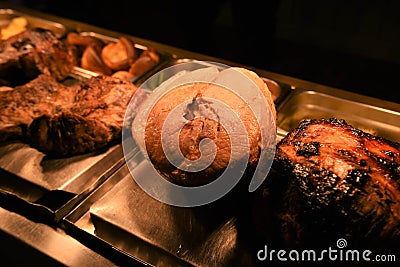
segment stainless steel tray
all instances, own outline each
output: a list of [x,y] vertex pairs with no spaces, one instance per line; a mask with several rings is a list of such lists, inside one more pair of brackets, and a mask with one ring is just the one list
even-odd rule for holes
[[[81,201],[61,222],[67,233],[91,247],[102,247],[107,254],[111,254],[125,262],[139,262],[152,266],[207,266],[211,265],[222,266],[256,266],[261,264],[256,258],[257,252],[266,244],[272,244],[265,240],[259,240],[250,219],[249,211],[244,208],[237,207],[234,211],[221,209],[219,205],[197,208],[178,208],[161,203],[148,196],[136,183],[125,164]],[[294,88],[287,84],[276,82],[279,86],[279,95],[276,99],[278,115],[278,140],[282,138],[304,118],[336,117],[346,119],[349,123],[362,122],[365,127],[377,124],[379,129],[390,129],[386,131],[379,130],[377,133],[393,140],[395,131],[399,132],[400,114],[395,112],[339,97],[338,91],[332,90],[331,94]],[[128,162],[133,168],[132,175],[145,178],[153,174],[137,150]],[[196,61],[200,65],[209,63],[187,58],[173,59],[162,67],[169,67],[180,63]],[[155,89],[162,81],[153,79],[149,89]],[[384,121],[389,126],[385,128],[381,126]],[[261,76],[267,83],[269,78]]]
[[[71,212],[63,221],[66,231],[77,239],[93,247],[108,247],[108,254],[117,253],[122,259],[134,261],[138,260],[152,266],[191,266],[229,266],[234,263],[245,266],[257,266],[253,245],[257,235],[251,234],[250,215],[246,213],[249,207],[244,208],[232,206],[232,199],[226,198],[216,204],[195,208],[180,208],[161,203],[147,195],[134,181],[125,164],[96,189]],[[144,178],[155,175],[139,151],[135,150],[131,157],[127,157],[127,163],[133,171],[132,175]],[[147,84],[149,90],[156,88],[163,80],[152,79],[151,83]],[[209,66],[207,62],[198,61],[194,64],[194,68]],[[166,67],[183,62],[188,62],[188,58],[180,61],[173,61]],[[167,73],[168,77],[177,73]]]
[[[166,65],[172,59],[172,55],[168,53],[160,51],[156,51],[159,56],[159,62],[150,68],[144,73],[136,77],[127,80],[129,80],[137,84],[144,82],[147,77]],[[106,44],[112,42],[118,42],[118,36],[110,36],[90,31],[81,31],[78,33],[84,36],[90,36],[96,38],[100,40]],[[135,42],[134,46],[140,53],[150,48]],[[98,75],[97,73],[78,67],[78,69],[82,69],[81,73],[87,72],[90,75],[94,76]]]
[[30,210],[53,221],[58,221],[70,211],[74,205],[78,203],[87,194],[107,178],[117,168],[123,164],[124,160],[121,145],[115,145],[105,151],[60,159],[55,159],[49,158],[42,153],[22,143],[17,142],[0,145],[0,197],[9,204],[12,203],[17,206],[21,205]]
[[26,18],[28,23],[27,27],[30,28],[39,27],[45,29],[51,30],[56,36],[57,38],[61,38],[65,36],[67,30],[65,26],[57,22],[51,21],[41,18],[37,17],[18,11],[11,9],[0,9],[0,26],[5,26],[9,24],[12,19],[18,17],[22,17]]
[[[129,172],[125,164],[103,184],[73,210],[63,221],[66,232],[82,242],[86,242],[92,246],[108,246],[110,252],[117,252],[121,258],[128,258],[132,261],[140,261],[152,266],[259,266],[256,258],[257,236],[252,232],[253,228],[249,222],[251,216],[247,213],[248,209],[235,205],[231,201],[229,206],[222,206],[229,204],[224,201],[218,204],[194,208],[180,208],[161,203],[147,195],[136,183]],[[147,177],[152,174],[142,157],[138,156],[134,161],[135,167],[132,174]]]
[[400,142],[400,112],[364,103],[343,98],[334,90],[329,93],[325,93],[297,88],[291,92],[288,96],[278,107],[278,114],[277,118],[279,127],[285,131],[289,131],[296,127],[301,120],[306,119],[315,119],[337,117],[335,118],[344,119],[348,123],[355,127],[375,135],[383,137],[393,141]]
[[[274,244],[273,238],[260,237],[257,233],[258,226],[251,218],[257,204],[250,198],[239,205],[231,200],[199,208],[179,208],[161,203],[148,196],[136,183],[133,177],[145,178],[155,174],[139,152],[128,160],[128,164],[132,164],[130,174],[128,167],[124,165],[75,208],[63,221],[66,231],[79,240],[94,247],[98,246],[107,247],[109,251],[128,261],[140,261],[151,266],[184,266],[188,265],[201,266],[262,266],[264,263],[257,260],[257,252],[267,244]],[[365,127],[379,126],[377,133],[392,140],[397,140],[400,127],[400,113],[339,97],[340,91],[330,90],[331,94],[297,88],[284,84],[285,91],[277,105],[278,121],[278,140],[282,138],[304,118],[336,117],[345,119],[350,123],[361,123],[354,126]],[[183,62],[194,61],[190,59],[178,59],[171,62],[169,66]],[[150,89],[157,87],[163,81],[153,80]],[[208,64],[200,61],[195,64]]]
[[[0,144],[0,200],[8,206],[12,205],[15,208],[29,211],[53,222],[58,222],[63,217],[70,212],[73,207],[100,184],[104,181],[125,162],[121,140],[119,143],[110,144],[108,148],[97,151],[75,156],[58,158],[50,157],[22,142],[18,141],[13,141]],[[69,78],[64,81],[65,84],[72,84],[76,83],[77,79],[86,79],[87,77],[80,76],[80,73],[75,73],[74,78]],[[134,144],[128,144],[131,151],[126,157],[130,157],[137,149]]]
[[[0,201],[6,205],[24,211],[30,211],[54,222],[59,222],[71,209],[100,184],[119,167],[125,162],[121,144],[116,144],[105,150],[72,157],[59,159],[51,158],[21,142],[0,143]],[[6,25],[14,17],[22,16],[28,19],[28,27],[41,27],[54,31],[59,38],[63,38],[68,30],[72,30],[71,27],[37,17],[7,8],[2,8],[0,12],[0,23]],[[71,74],[72,79],[85,79],[95,75],[95,73],[76,67]],[[170,60],[170,55],[159,51],[160,59],[159,63],[138,78],[143,77]],[[83,33],[95,36],[107,42],[116,41],[116,38],[88,31]],[[139,44],[135,44],[136,48],[143,51],[148,48]]]

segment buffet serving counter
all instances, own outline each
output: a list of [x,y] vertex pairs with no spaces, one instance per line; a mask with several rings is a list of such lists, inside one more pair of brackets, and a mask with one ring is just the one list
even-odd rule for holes
[[[77,156],[66,159],[53,159],[44,157],[41,153],[21,143],[8,143],[0,146],[0,240],[2,247],[7,247],[1,255],[11,263],[37,263],[43,265],[65,265],[69,266],[98,265],[188,266],[229,266],[233,263],[250,266],[257,265],[254,244],[243,235],[249,236],[253,234],[251,225],[241,225],[240,214],[224,214],[214,206],[208,210],[171,207],[156,201],[145,194],[135,183],[131,175],[146,176],[149,172],[138,149],[132,150],[127,163],[122,153],[121,144],[116,144],[105,151]],[[303,119],[339,117],[362,130],[400,143],[400,104],[353,93],[349,91],[318,84],[196,53],[79,22],[0,2],[0,22],[18,16],[25,16],[30,24],[54,30],[60,39],[64,39],[69,31],[104,37],[113,42],[123,35],[133,41],[138,49],[152,48],[160,54],[160,63],[131,81],[138,86],[158,71],[180,63],[199,61],[217,62],[232,66],[244,67],[254,71],[265,81],[273,93],[277,111],[278,141],[282,138]],[[81,78],[94,73],[78,67],[72,78]],[[25,255],[20,259],[6,256],[13,251],[22,251]],[[133,174],[128,171],[127,164],[135,170]]]

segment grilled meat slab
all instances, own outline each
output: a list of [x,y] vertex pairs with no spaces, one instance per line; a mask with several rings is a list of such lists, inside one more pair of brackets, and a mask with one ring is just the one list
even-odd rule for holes
[[0,142],[15,139],[23,139],[26,132],[27,126],[36,118],[44,113],[51,114],[55,114],[61,110],[65,105],[69,105],[74,102],[74,97],[78,89],[78,86],[66,86],[56,81],[53,77],[42,74],[35,79],[24,85],[16,87],[12,90],[0,92]]
[[41,73],[50,75],[60,81],[66,77],[70,72],[72,68],[77,62],[73,50],[70,49],[49,30],[36,28],[32,29],[28,29],[3,41],[0,42],[0,84],[14,86],[23,84],[36,77]]
[[351,239],[353,244],[363,245],[370,244],[386,246],[400,238],[400,144],[374,136],[352,127],[342,120],[331,119],[329,120],[305,120],[294,130],[278,143],[272,172],[267,180],[264,196],[269,204],[267,210],[271,211],[271,216],[277,219],[277,226],[286,244],[318,247],[318,243],[334,242],[341,237]]
[[41,74],[37,78],[22,86],[17,86],[12,91],[0,92],[0,141],[7,141],[13,139],[18,139],[28,143],[46,154],[58,156],[67,156],[85,153],[107,147],[111,143],[121,137],[121,133],[126,109],[131,98],[137,89],[135,85],[127,81],[112,77],[98,76],[78,83],[72,86],[66,86],[58,82],[51,76]]
[[63,109],[59,112],[55,114],[44,114],[36,118],[29,127],[28,132],[29,141],[32,146],[45,153],[60,156],[65,156],[84,153],[104,148],[121,137],[124,117],[128,105],[131,98],[138,88],[130,82],[107,76],[96,76],[87,81],[82,83],[75,96],[73,104]]

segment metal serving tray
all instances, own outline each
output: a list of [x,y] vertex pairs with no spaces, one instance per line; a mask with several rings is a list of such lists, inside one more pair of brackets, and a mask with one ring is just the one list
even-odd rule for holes
[[279,127],[286,131],[289,131],[296,127],[301,120],[306,119],[319,119],[323,118],[327,119],[334,117],[345,120],[354,127],[365,131],[388,139],[393,141],[400,142],[400,112],[395,111],[372,105],[354,101],[342,98],[333,91],[329,94],[315,91],[305,90],[297,88],[291,92],[288,96],[278,107],[277,118]]
[[[129,161],[95,190],[84,200],[63,220],[66,231],[71,235],[82,242],[86,243],[93,248],[101,247],[109,254],[117,253],[119,260],[142,262],[147,265],[154,266],[209,266],[209,264],[220,266],[228,266],[233,262],[253,265],[254,255],[249,249],[249,245],[239,240],[238,229],[242,224],[237,213],[240,209],[222,212],[221,206],[210,205],[206,207],[196,208],[178,208],[161,203],[147,195],[135,182],[128,170],[127,163],[133,171],[133,175],[139,177],[148,177],[155,174],[134,145],[129,145],[134,148],[132,155],[125,158]],[[152,79],[145,89],[152,91],[163,82],[162,77],[156,76],[161,79]],[[194,64],[194,69],[211,66],[206,62],[199,61]],[[172,61],[167,67],[186,61]],[[169,69],[173,72],[165,74],[168,77],[174,75],[174,69]],[[241,235],[252,227],[248,227],[241,231]]]
[[[139,261],[148,266],[253,266],[258,266],[256,255],[259,242],[249,221],[251,217],[249,209],[245,209],[226,199],[206,206],[194,208],[180,208],[161,203],[147,195],[136,183],[125,164],[86,199],[75,208],[63,221],[66,232],[81,242],[86,243],[94,249],[101,246],[104,251],[108,251],[104,255],[116,253],[118,260],[128,262]],[[153,173],[140,155],[128,163],[134,165],[133,176],[147,177]]]
[[15,142],[6,144],[0,145],[0,197],[5,201],[19,206],[21,205],[34,212],[40,214],[53,221],[58,221],[70,211],[74,205],[80,201],[83,197],[102,182],[118,167],[122,165],[124,161],[121,145],[115,145],[105,151],[76,156],[67,158],[57,159],[48,158],[47,156],[23,143]]
[[[138,76],[128,80],[137,84],[145,81],[146,78],[150,75],[170,62],[172,55],[161,51],[156,51],[159,56],[159,62],[153,66],[148,70],[144,73]],[[106,44],[112,42],[117,42],[119,37],[115,36],[109,36],[102,34],[90,31],[82,31],[78,33],[82,35],[83,36],[90,36],[98,39],[102,41]],[[135,42],[134,44],[135,48],[141,53],[149,48],[143,45],[142,45]],[[78,67],[78,69],[82,69],[84,71],[79,71],[82,73],[86,71],[91,74],[88,75],[98,75],[94,72],[92,72],[88,70]]]
[[[21,142],[0,143],[0,200],[4,205],[16,207],[25,211],[30,211],[54,222],[59,222],[78,203],[90,192],[103,182],[119,167],[125,162],[121,144],[116,144],[106,150],[67,158],[51,158]],[[28,19],[28,27],[41,27],[54,31],[59,38],[63,38],[67,31],[67,26],[10,9],[0,9],[0,24],[7,25],[12,18],[22,16]],[[139,78],[144,77],[167,62],[169,62],[170,54],[159,52],[160,58],[159,63],[131,82],[137,83]],[[70,76],[75,79],[86,79],[97,74],[76,66]],[[116,38],[88,31],[80,33],[99,38],[106,42],[116,41]],[[143,51],[148,48],[139,44],[135,44],[136,48]]]
[[41,18],[37,17],[18,11],[11,9],[0,9],[0,27],[8,25],[13,18],[20,17],[24,17],[26,18],[28,23],[27,27],[30,28],[40,27],[41,28],[50,30],[54,33],[57,38],[61,38],[65,36],[67,30],[65,26],[59,23],[51,21]]
[[[50,157],[26,144],[19,141],[14,141],[0,144],[0,200],[7,205],[13,205],[18,208],[22,207],[53,222],[58,222],[63,217],[70,212],[72,208],[90,192],[103,182],[125,162],[123,153],[122,142],[112,144],[106,149],[75,156],[59,158]],[[90,78],[75,73],[74,78],[68,78],[63,83],[72,85],[79,79],[83,79]],[[135,153],[136,148],[133,144],[128,145],[132,151],[126,156],[129,157]]]
[[[256,259],[256,246],[257,234],[252,232],[251,218],[249,206],[244,207],[235,206],[234,199],[227,197],[222,200],[204,207],[190,208],[180,208],[161,203],[147,195],[134,181],[133,176],[145,178],[155,174],[139,151],[135,150],[132,157],[127,157],[128,161],[85,199],[63,220],[66,232],[94,249],[99,246],[109,254],[116,254],[120,261],[138,261],[151,266],[229,266],[233,264],[241,266],[256,266],[260,263]],[[190,59],[172,60],[167,67],[186,62],[193,62],[193,70],[199,67],[210,67],[209,62],[197,61]],[[161,79],[151,79],[147,85],[146,89],[153,90],[163,82],[162,76],[155,76]],[[175,69],[170,69],[171,73],[164,74],[168,77],[174,75]],[[133,170],[131,175],[126,164]],[[284,89],[289,90],[288,86]]]
[[[69,214],[63,219],[63,226],[70,235],[93,248],[100,247],[125,263],[140,262],[148,266],[262,266],[264,263],[257,260],[257,253],[264,245],[273,243],[272,239],[259,236],[251,214],[256,203],[249,198],[238,206],[233,199],[226,198],[225,201],[213,203],[208,206],[193,208],[179,208],[161,203],[148,196],[136,183],[133,177],[145,178],[155,175],[139,151],[127,160],[132,170],[131,174],[125,164],[96,189]],[[281,87],[281,96],[277,98],[278,128],[278,140],[282,138],[304,118],[335,117],[346,119],[350,123],[362,122],[366,126],[379,125],[377,134],[396,140],[395,132],[399,133],[400,113],[349,100],[336,96],[340,91],[331,90],[331,94],[304,90],[297,88],[293,89],[287,84],[278,83]],[[202,66],[209,63],[190,59],[172,60],[168,67],[185,62],[193,62]],[[153,79],[148,89],[152,90],[160,84],[162,80]],[[387,127],[383,127],[384,121]]]

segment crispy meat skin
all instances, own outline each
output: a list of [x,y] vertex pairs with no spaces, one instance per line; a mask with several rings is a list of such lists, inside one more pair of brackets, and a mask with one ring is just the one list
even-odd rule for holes
[[14,88],[14,90],[6,92],[0,92],[0,105],[5,108],[0,108],[0,141],[6,141],[12,139],[20,139],[41,151],[56,156],[66,156],[85,153],[106,147],[114,141],[120,138],[126,109],[132,96],[136,92],[137,88],[134,84],[120,79],[104,76],[93,77],[89,80],[80,82],[73,86],[64,86],[51,77],[43,74],[28,84]]
[[57,39],[51,31],[38,28],[33,29],[29,29],[0,42],[0,78],[3,83],[14,86],[22,84],[36,77],[41,73],[50,75],[60,81],[66,77],[70,72],[73,66],[76,65],[76,57],[73,53],[64,43]]
[[278,143],[273,168],[263,193],[269,204],[268,209],[277,220],[277,225],[285,243],[292,245],[315,245],[319,242],[326,244],[327,240],[334,242],[342,236],[352,240],[352,244],[364,245],[368,243],[376,245],[386,246],[399,240],[400,234],[400,144],[374,136],[352,127],[342,120],[331,119],[329,120],[308,120],[301,122],[299,126]]

